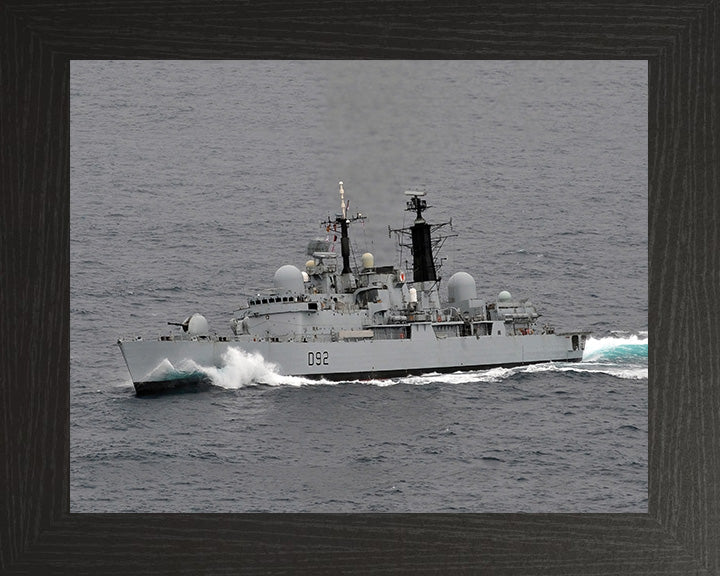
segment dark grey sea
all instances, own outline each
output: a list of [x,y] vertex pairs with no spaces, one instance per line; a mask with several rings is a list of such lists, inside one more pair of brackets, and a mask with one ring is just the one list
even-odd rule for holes
[[[76,61],[71,66],[71,504],[72,512],[431,512],[646,512],[648,484],[648,154],[648,77],[646,61],[496,61],[284,62]],[[504,289],[533,301],[548,322],[560,329],[592,329],[584,362],[361,382],[328,383],[276,376],[264,362],[221,369],[209,391],[137,398],[115,341],[125,334],[159,335],[194,312],[203,313],[217,333],[229,333],[229,319],[246,297],[271,284],[275,270],[283,264],[304,265],[306,242],[321,233],[320,221],[338,212],[337,181],[342,180],[351,210],[368,216],[364,225],[352,228],[353,254],[372,251],[378,264],[402,263],[386,228],[403,224],[406,189],[427,191],[429,221],[453,220],[454,237],[443,247],[443,278],[463,269],[476,277],[479,297],[491,299]]]

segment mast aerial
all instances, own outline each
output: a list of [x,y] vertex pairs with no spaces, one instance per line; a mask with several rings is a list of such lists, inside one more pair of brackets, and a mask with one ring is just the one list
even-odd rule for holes
[[339,183],[339,189],[341,200],[341,210],[343,218],[346,218],[346,205],[344,201],[344,194],[343,183],[341,180]]
[[337,216],[336,221],[339,221],[341,228],[341,252],[343,263],[342,275],[351,273],[350,264],[350,248],[348,230],[348,221],[346,215],[346,205],[344,199],[343,181],[339,181],[339,188],[341,200],[341,207],[342,213]]
[[349,217],[347,210],[349,203],[344,200],[344,193],[343,182],[339,181],[339,190],[341,201],[341,213],[336,214],[334,221],[329,219],[326,223],[329,231],[331,224],[336,231],[338,223],[339,224],[341,233],[341,253],[343,264],[341,275],[352,274],[350,266],[350,243],[348,231],[350,223],[360,220],[364,220],[366,217],[359,213],[352,217]]
[[[411,197],[407,204],[406,211],[415,212],[416,217],[413,226],[398,229],[388,228],[390,236],[393,232],[397,235],[399,246],[410,248],[413,258],[413,282],[438,282],[440,279],[437,274],[441,265],[441,260],[436,262],[435,258],[447,238],[457,234],[434,234],[440,229],[448,225],[452,228],[452,221],[435,224],[430,224],[425,221],[422,214],[429,206],[422,197],[427,193],[423,191],[406,191],[405,195]],[[402,241],[404,236],[409,237],[409,242]]]
[[405,194],[412,197],[407,203],[407,211],[416,212],[416,220],[411,228],[412,244],[413,266],[413,278],[414,282],[422,282],[427,281],[436,282],[437,278],[432,249],[431,227],[424,219],[422,214],[427,208],[427,201],[421,198],[426,192],[410,191],[406,191]]

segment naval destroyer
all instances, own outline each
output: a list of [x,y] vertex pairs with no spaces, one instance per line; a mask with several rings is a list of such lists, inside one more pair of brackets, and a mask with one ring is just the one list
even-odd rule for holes
[[[209,383],[207,367],[222,369],[233,354],[258,355],[275,366],[275,371],[282,375],[341,381],[387,378],[426,373],[463,371],[549,362],[581,362],[588,331],[558,332],[549,324],[539,324],[537,308],[527,299],[516,299],[505,289],[490,301],[479,298],[473,276],[463,271],[453,274],[447,282],[446,297],[441,298],[438,251],[445,238],[439,230],[450,222],[431,225],[423,216],[428,206],[424,192],[406,191],[406,209],[414,214],[413,225],[393,230],[402,246],[409,248],[412,259],[411,277],[399,266],[376,266],[372,254],[363,253],[360,266],[351,267],[350,226],[366,217],[348,214],[342,181],[339,186],[341,212],[323,223],[327,238],[311,240],[307,247],[307,260],[302,270],[294,265],[284,265],[275,272],[272,287],[248,299],[231,320],[231,331],[223,336],[210,331],[206,318],[196,312],[181,322],[167,322],[178,327],[176,331],[150,340],[137,335],[117,340],[138,395]],[[333,250],[339,233],[340,254]]]

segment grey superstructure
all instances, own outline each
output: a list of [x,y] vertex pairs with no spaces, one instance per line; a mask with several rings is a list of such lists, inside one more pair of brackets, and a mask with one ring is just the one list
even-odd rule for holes
[[307,250],[308,259],[303,270],[288,264],[275,271],[272,288],[249,299],[231,321],[232,333],[222,336],[211,333],[205,318],[198,313],[177,324],[182,330],[152,341],[133,336],[118,341],[138,395],[207,381],[207,367],[223,368],[231,354],[260,354],[264,360],[274,363],[279,374],[338,380],[382,378],[432,372],[449,372],[555,361],[566,362],[581,361],[588,332],[556,333],[552,326],[538,324],[539,315],[530,300],[516,300],[504,290],[491,302],[478,299],[474,277],[465,272],[456,272],[447,283],[447,301],[441,301],[435,253],[440,241],[436,233],[442,225],[431,225],[422,218],[427,205],[422,192],[408,192],[407,209],[416,215],[411,227],[393,230],[411,251],[413,259],[412,282],[404,271],[393,266],[375,266],[373,255],[363,253],[361,267],[351,270],[349,228],[352,223],[365,218],[359,214],[352,217],[346,214],[343,185],[340,181],[341,213],[324,223],[328,233],[340,234],[341,254],[332,251],[328,240],[311,240]]

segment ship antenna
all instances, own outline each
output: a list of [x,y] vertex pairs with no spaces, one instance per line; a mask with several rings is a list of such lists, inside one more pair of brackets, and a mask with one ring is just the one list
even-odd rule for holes
[[428,208],[426,200],[421,197],[426,196],[424,191],[406,191],[404,195],[411,196],[411,200],[407,204],[407,211],[416,212],[416,220],[411,228],[413,263],[413,282],[423,282],[427,281],[436,282],[437,278],[432,248],[432,239],[431,234],[432,226],[426,222],[422,216],[422,212]]
[[333,223],[329,219],[327,224],[340,225],[341,237],[341,252],[343,263],[343,268],[341,274],[351,274],[350,261],[350,241],[348,233],[348,228],[351,223],[360,220],[364,220],[366,217],[358,212],[354,217],[349,217],[347,210],[350,203],[344,200],[344,193],[343,182],[339,181],[339,189],[341,200],[341,204],[342,214],[337,214]]
[[344,200],[344,194],[343,183],[341,180],[339,183],[339,189],[341,200],[341,204],[342,216],[344,220],[346,217],[346,208]]
[[341,253],[343,261],[343,268],[341,273],[344,275],[351,273],[349,260],[350,256],[350,246],[348,232],[348,221],[346,213],[346,207],[344,199],[343,181],[339,181],[339,188],[341,200],[342,219],[339,214],[336,223],[338,219],[341,226]]

